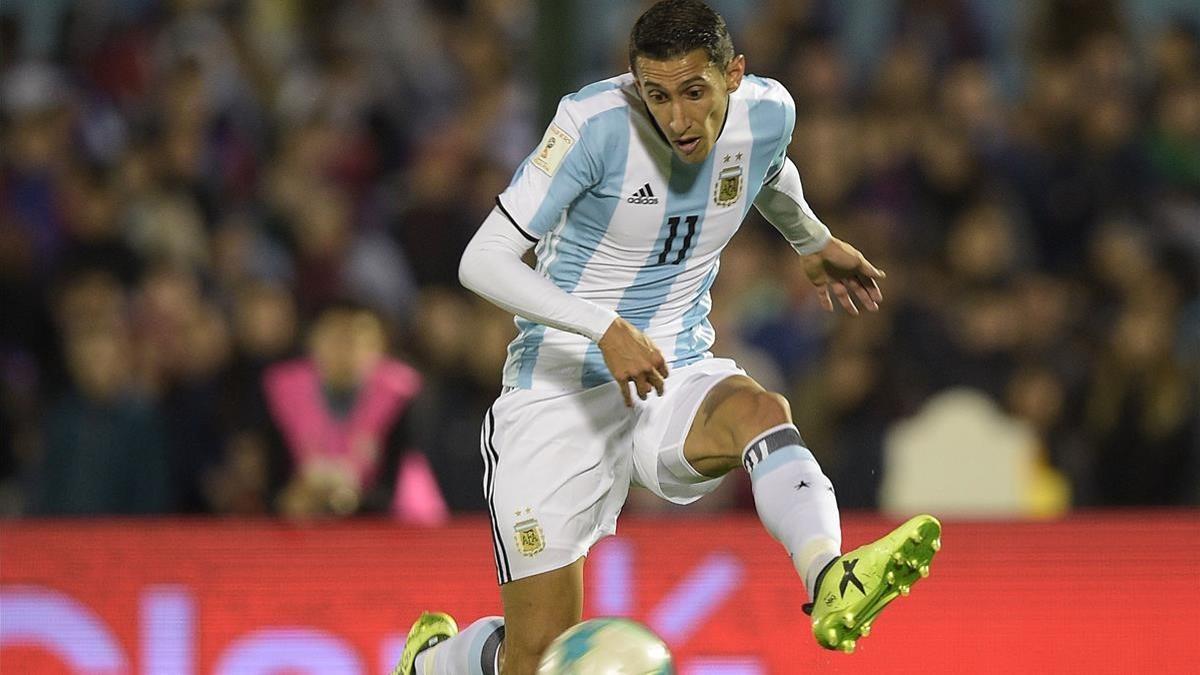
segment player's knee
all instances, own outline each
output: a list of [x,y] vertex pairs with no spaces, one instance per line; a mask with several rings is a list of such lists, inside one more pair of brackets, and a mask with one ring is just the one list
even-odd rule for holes
[[766,392],[767,395],[773,399],[773,405],[776,406],[782,420],[780,423],[792,423],[791,408],[788,399],[782,394],[774,392]]
[[791,407],[785,397],[778,393],[760,390],[741,394],[748,399],[742,405],[743,413],[736,418],[736,430],[734,434],[738,441],[739,450],[764,431],[783,424],[791,424]]
[[701,411],[706,421],[702,427],[703,433],[689,439],[684,454],[694,469],[705,476],[720,476],[742,465],[742,454],[747,444],[764,431],[791,422],[790,407],[785,397],[777,393],[765,391],[750,379],[735,376],[723,382],[710,393]]

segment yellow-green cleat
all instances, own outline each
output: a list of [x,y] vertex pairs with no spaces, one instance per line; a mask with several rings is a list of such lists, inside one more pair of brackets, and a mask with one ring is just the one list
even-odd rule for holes
[[845,554],[831,562],[817,578],[814,602],[804,608],[812,617],[812,627],[815,638],[822,647],[852,653],[858,640],[870,633],[872,621],[885,606],[900,595],[907,596],[913,584],[928,575],[932,559],[941,546],[941,523],[931,515],[920,515],[911,519],[881,539]]
[[450,615],[439,612],[423,612],[410,629],[400,661],[393,670],[391,675],[414,675],[414,666],[416,658],[420,653],[452,637],[458,633],[458,628],[456,622]]

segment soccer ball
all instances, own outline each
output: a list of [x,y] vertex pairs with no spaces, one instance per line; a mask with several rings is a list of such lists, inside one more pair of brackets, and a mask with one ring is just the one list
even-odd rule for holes
[[630,619],[606,617],[585,621],[570,628],[553,641],[543,656],[537,671],[538,675],[675,675],[671,654],[665,643],[647,627]]

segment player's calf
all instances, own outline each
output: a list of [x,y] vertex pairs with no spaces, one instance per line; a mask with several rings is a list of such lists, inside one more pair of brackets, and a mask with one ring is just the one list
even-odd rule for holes
[[833,487],[791,421],[790,406],[783,396],[767,391],[747,376],[733,376],[722,381],[708,393],[697,414],[685,445],[685,456],[695,469],[704,475],[715,476],[741,465],[750,475],[758,514],[768,532],[786,548],[811,597],[820,570],[840,553],[841,536],[839,515]]
[[581,620],[582,614],[583,581],[582,574],[584,558],[580,558],[568,566],[507,583],[500,588],[505,611],[505,637],[500,659],[503,675],[534,675],[543,652],[558,635]]
[[548,628],[532,633],[525,631],[507,635],[501,650],[499,661],[503,675],[535,675],[541,656],[557,636],[575,624],[569,623],[559,628]]

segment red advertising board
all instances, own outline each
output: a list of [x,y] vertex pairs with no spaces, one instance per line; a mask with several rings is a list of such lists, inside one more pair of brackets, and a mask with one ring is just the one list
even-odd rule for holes
[[[647,623],[667,639],[682,675],[790,673],[1200,673],[1200,513],[1176,513],[1084,515],[1047,523],[946,522],[943,547],[929,578],[887,610],[854,656],[825,651],[815,646],[802,613],[803,590],[782,550],[751,517],[621,521],[620,534],[598,545],[587,562],[587,615],[629,615]],[[0,525],[0,671],[6,675],[375,675],[389,672],[409,622],[424,608],[451,611],[463,623],[500,611],[487,520],[465,519],[437,529],[415,529],[382,522],[356,521],[297,526],[264,521],[167,520],[153,521],[10,521]],[[894,522],[851,516],[845,524],[845,541],[850,547],[885,532]]]

